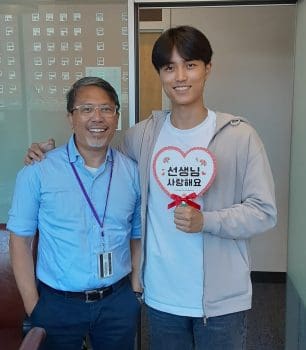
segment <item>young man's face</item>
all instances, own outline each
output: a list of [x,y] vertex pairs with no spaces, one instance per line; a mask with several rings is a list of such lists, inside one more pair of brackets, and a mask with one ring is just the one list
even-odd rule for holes
[[[106,150],[113,137],[118,124],[118,113],[116,113],[112,116],[105,116],[99,109],[95,109],[92,115],[87,115],[81,112],[81,109],[78,109],[69,114],[69,119],[75,134],[75,142],[80,152],[83,150],[90,151],[94,150],[95,151]],[[75,99],[74,108],[83,105],[90,105],[94,106],[105,105],[115,108],[115,103],[104,90],[96,86],[84,86],[79,89]]]
[[211,70],[211,64],[206,64],[200,60],[185,61],[179,54],[174,47],[169,64],[162,67],[159,72],[162,85],[165,92],[171,101],[173,107],[182,105],[203,105],[203,95],[205,82]]

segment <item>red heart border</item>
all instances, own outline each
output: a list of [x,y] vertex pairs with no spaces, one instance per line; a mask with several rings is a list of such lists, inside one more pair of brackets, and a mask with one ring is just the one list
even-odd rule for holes
[[208,149],[203,147],[193,147],[185,152],[180,149],[179,147],[173,146],[162,147],[155,156],[153,162],[153,174],[160,187],[164,192],[170,196],[171,196],[171,194],[163,185],[159,179],[159,178],[156,172],[156,163],[158,158],[160,154],[166,150],[174,150],[180,153],[183,157],[184,159],[191,152],[195,150],[200,150],[204,151],[209,154],[213,161],[213,172],[211,178],[205,187],[197,196],[199,196],[206,192],[210,187],[215,179],[217,171],[217,164],[215,155]]

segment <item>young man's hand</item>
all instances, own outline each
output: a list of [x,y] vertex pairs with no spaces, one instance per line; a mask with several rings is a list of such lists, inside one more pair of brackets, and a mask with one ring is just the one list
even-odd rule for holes
[[176,226],[176,228],[187,233],[197,233],[202,231],[203,229],[204,219],[203,214],[201,211],[190,206],[177,206],[174,212],[174,222]]
[[55,140],[51,138],[48,141],[44,142],[36,143],[32,143],[26,154],[24,159],[24,163],[27,165],[31,164],[35,161],[40,161],[45,157],[44,153],[55,148]]

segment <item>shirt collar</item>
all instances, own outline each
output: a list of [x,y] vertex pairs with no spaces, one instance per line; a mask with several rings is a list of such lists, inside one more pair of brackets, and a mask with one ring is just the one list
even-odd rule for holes
[[[69,157],[70,162],[74,163],[75,162],[79,159],[81,159],[83,164],[85,164],[84,160],[82,156],[79,152],[76,146],[74,138],[74,133],[69,139],[68,143],[68,147]],[[111,149],[111,147],[108,147],[106,155],[106,161],[112,161],[113,153],[113,152]]]

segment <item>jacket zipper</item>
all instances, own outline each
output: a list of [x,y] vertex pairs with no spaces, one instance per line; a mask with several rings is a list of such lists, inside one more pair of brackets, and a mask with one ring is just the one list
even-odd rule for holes
[[205,235],[203,232],[203,293],[202,297],[203,315],[203,324],[206,328],[207,324],[207,318],[205,312],[205,281],[206,283],[205,274],[205,250],[206,246],[205,241]]

